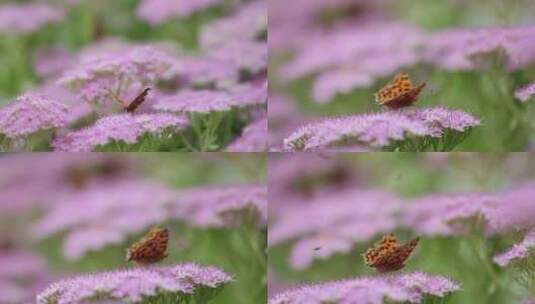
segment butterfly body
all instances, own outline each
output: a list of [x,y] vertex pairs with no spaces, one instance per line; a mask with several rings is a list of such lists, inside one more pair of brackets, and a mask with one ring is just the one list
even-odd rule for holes
[[122,107],[126,112],[131,113],[132,113],[145,101],[148,94],[151,89],[152,88],[145,88],[133,101],[129,103],[124,100],[113,92],[110,92],[111,96],[118,102],[119,102]]
[[128,248],[126,258],[127,261],[133,261],[142,265],[154,264],[162,260],[167,257],[166,251],[169,238],[169,233],[167,229],[155,227],[150,230],[143,238]]
[[133,112],[144,102],[148,94],[151,89],[149,88],[145,88],[133,101],[124,108],[128,113],[132,113]]
[[388,234],[383,237],[373,248],[369,248],[363,256],[365,263],[369,266],[375,268],[379,273],[396,271],[404,267],[406,261],[419,242],[419,238],[416,238],[402,245],[399,245],[394,235]]
[[426,83],[423,83],[417,86],[413,86],[410,80],[408,75],[404,73],[400,73],[395,76],[393,81],[380,90],[375,96],[376,102],[381,105],[385,106],[392,109],[397,109],[410,106],[416,102],[419,95],[426,85]]

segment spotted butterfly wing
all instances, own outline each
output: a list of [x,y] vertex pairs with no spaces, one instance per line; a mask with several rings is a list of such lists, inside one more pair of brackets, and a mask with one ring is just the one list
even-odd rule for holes
[[384,236],[383,236],[381,240],[375,244],[373,248],[369,248],[363,256],[366,264],[373,267],[381,257],[389,254],[395,250],[398,246],[397,240],[393,234],[389,234]]
[[393,81],[380,90],[375,96],[376,102],[381,105],[385,106],[392,109],[398,109],[404,107],[410,106],[417,101],[418,96],[423,89],[426,85],[426,82],[414,87],[407,73],[400,73],[395,76]]
[[143,238],[128,248],[126,258],[127,261],[133,261],[139,264],[143,265],[156,263],[164,259],[167,255],[166,251],[169,238],[169,231],[165,228],[154,227]]
[[148,94],[151,89],[149,88],[145,88],[132,102],[125,107],[125,109],[128,113],[132,113],[133,112],[145,101]]
[[365,263],[369,266],[374,268],[379,272],[386,272],[399,270],[405,266],[405,262],[416,247],[420,238],[416,238],[403,245],[399,246],[396,239],[396,237],[390,234],[385,236],[372,248],[368,249],[364,256]]

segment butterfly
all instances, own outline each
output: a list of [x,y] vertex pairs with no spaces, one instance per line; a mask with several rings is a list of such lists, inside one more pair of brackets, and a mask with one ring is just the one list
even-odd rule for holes
[[154,227],[140,240],[129,247],[127,251],[126,260],[135,262],[142,265],[152,264],[162,260],[168,256],[166,252],[169,238],[169,234],[168,229],[164,228]]
[[391,82],[381,89],[375,95],[376,102],[389,108],[393,109],[397,109],[410,106],[417,101],[418,96],[426,85],[425,82],[415,87],[412,84],[407,73],[397,73],[392,82]]
[[368,249],[363,256],[365,264],[376,269],[379,272],[387,272],[399,270],[405,266],[404,262],[405,262],[417,245],[420,238],[416,238],[403,245],[399,245],[396,238],[393,234],[387,234],[377,243],[375,244],[373,248]]
[[145,101],[148,94],[151,89],[152,88],[145,88],[133,101],[129,103],[125,101],[114,93],[111,93],[115,100],[117,100],[122,106],[125,111],[129,113],[132,113]]

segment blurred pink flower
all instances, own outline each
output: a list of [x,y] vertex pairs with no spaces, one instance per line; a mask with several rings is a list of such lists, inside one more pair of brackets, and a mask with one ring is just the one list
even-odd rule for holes
[[465,222],[475,218],[482,227],[487,235],[491,235],[532,228],[535,217],[535,206],[532,199],[535,195],[535,187],[533,183],[529,183],[515,187],[499,192],[487,192],[443,195],[439,194],[434,194],[415,199],[408,207],[403,209],[402,220],[405,226],[425,235],[448,235],[469,233],[468,227]]
[[306,204],[308,200],[330,194],[346,190],[346,187],[350,185],[354,188],[360,186],[360,176],[354,176],[356,175],[348,163],[337,154],[326,153],[324,154],[306,153],[302,154],[284,153],[269,158],[268,163],[269,194],[270,198],[269,207],[271,219],[276,219],[279,213],[283,214],[286,213],[286,208],[303,202],[303,208],[306,208]]
[[33,226],[31,234],[40,239],[63,233],[63,255],[69,260],[80,260],[90,251],[97,251],[109,245],[123,243],[128,236],[140,233],[151,226],[172,220],[181,221],[193,226],[214,227],[233,226],[252,221],[254,225],[264,226],[267,221],[267,187],[242,185],[230,186],[209,186],[180,190],[170,189],[158,183],[135,179],[126,179],[102,184],[98,183],[89,185],[82,190],[57,197],[50,211]]
[[428,136],[436,138],[441,137],[446,130],[454,130],[460,132],[464,132],[480,124],[479,120],[469,114],[459,110],[451,110],[444,107],[434,107],[432,108],[413,108],[396,111],[385,111],[377,113],[350,116],[325,120],[303,126],[284,140],[284,148],[291,150],[315,150],[338,146],[350,145],[358,143],[378,148],[389,146],[396,141],[401,141],[411,136],[421,137]]
[[325,103],[333,99],[338,93],[350,93],[353,89],[361,87],[369,87],[374,83],[374,79],[369,74],[363,73],[357,69],[352,69],[348,67],[337,69],[337,70],[325,72],[318,76],[314,83],[313,92],[314,101],[321,103]]
[[267,224],[267,186],[245,185],[215,186],[204,186],[185,190],[181,192],[171,208],[172,218],[182,220],[191,225],[202,227],[212,227],[235,226],[252,221],[254,225],[263,226]]
[[41,288],[42,283],[48,280],[48,270],[45,261],[40,257],[32,252],[21,249],[10,248],[8,249],[0,249],[0,303],[29,303],[34,300],[37,289]]
[[53,81],[43,83],[40,87],[36,88],[35,93],[38,94],[49,97],[50,99],[55,100],[68,106],[69,110],[67,118],[67,123],[70,125],[77,122],[81,119],[95,113],[89,104],[81,101],[80,97],[71,92],[65,88],[58,85]]
[[285,79],[292,80],[311,74],[351,66],[354,73],[365,75],[374,78],[389,75],[404,66],[411,65],[418,62],[417,49],[424,40],[424,34],[418,29],[409,25],[394,23],[372,23],[358,26],[350,24],[334,32],[320,33],[301,48],[293,60],[286,64],[281,70],[281,74]]
[[515,91],[515,97],[521,101],[524,102],[528,101],[531,97],[531,96],[535,94],[535,82],[526,86]]
[[[316,34],[329,32],[329,30],[336,32],[340,26],[342,27],[346,24],[352,24],[356,27],[368,22],[376,22],[379,20],[385,20],[387,10],[383,4],[389,1],[378,0],[374,1],[362,0],[333,0],[329,1],[319,0],[295,0],[291,2],[280,0],[270,0],[270,14],[269,12],[270,24],[269,33],[270,47],[276,51],[293,50],[297,50],[308,47],[308,40]],[[322,22],[322,14],[332,12],[352,12],[345,16],[340,16],[334,20],[331,19],[332,24]]]
[[137,10],[137,14],[139,18],[153,25],[161,24],[173,18],[182,17],[187,17],[193,14],[223,2],[222,0],[142,0],[139,4]]
[[171,76],[167,74],[176,63],[176,58],[172,57],[165,52],[150,46],[137,46],[125,52],[124,50],[95,55],[88,57],[89,59],[81,60],[81,64],[68,70],[58,81],[58,83],[67,87],[76,93],[80,95],[83,100],[102,106],[105,105],[109,106],[118,104],[113,95],[124,98],[124,93],[133,90],[137,92],[150,85],[154,85],[157,80],[164,79]]
[[164,97],[157,102],[154,106],[154,110],[182,113],[200,113],[204,114],[223,111],[223,112],[230,111],[232,107],[230,94],[224,91],[206,90],[183,90],[174,95]]
[[268,53],[267,43],[254,41],[238,40],[240,41],[230,41],[208,51],[208,57],[224,62],[228,62],[236,66],[242,70],[249,71],[253,73],[257,73],[267,69]]
[[267,118],[261,118],[245,127],[243,131],[241,136],[234,140],[226,149],[227,152],[263,152],[267,151],[267,143],[268,123]]
[[311,265],[316,259],[327,259],[338,253],[350,253],[353,247],[353,242],[346,238],[339,238],[328,235],[324,236],[320,234],[311,237],[298,240],[293,246],[289,260],[289,264],[293,269],[300,270],[305,269]]
[[203,290],[219,288],[229,283],[233,280],[231,276],[215,267],[203,266],[189,263],[158,267],[143,267],[82,275],[57,282],[51,285],[37,296],[37,303],[47,304],[53,301],[61,303],[79,303],[98,296],[98,300],[119,300],[129,302],[138,302],[147,297],[162,294],[166,294],[174,299],[182,294],[203,298],[207,296]]
[[295,304],[299,303],[318,304],[330,302],[337,303],[359,303],[382,304],[385,298],[397,302],[420,303],[426,296],[443,297],[460,289],[460,285],[450,280],[440,276],[433,276],[425,273],[415,272],[416,273],[400,274],[388,276],[363,277],[338,281],[327,282],[314,285],[307,285],[284,292],[272,298],[267,302],[270,304]]
[[[0,215],[12,215],[35,210],[31,208],[37,208],[42,211],[50,208],[59,196],[78,191],[86,185],[80,184],[73,172],[85,172],[84,179],[85,183],[89,184],[97,182],[108,183],[114,180],[129,177],[133,174],[134,170],[132,159],[126,156],[116,157],[100,154],[76,153],[74,154],[24,154],[4,156],[0,159],[0,167],[2,167],[2,177],[0,177]],[[28,170],[28,164],[32,164],[32,170]]]
[[63,243],[63,255],[70,260],[78,260],[89,251],[98,250],[110,244],[116,244],[125,240],[127,236],[143,231],[150,226],[168,219],[167,205],[177,199],[177,193],[161,184],[135,179],[127,179],[103,184],[98,183],[86,186],[83,190],[58,197],[49,212],[32,227],[33,235],[37,238],[46,238],[61,232],[66,233]]
[[492,197],[483,193],[449,194],[441,194],[436,193],[418,198],[412,200],[412,203],[406,206],[401,213],[401,219],[405,226],[423,235],[449,235],[467,232],[464,226],[460,225],[451,225],[451,221],[457,221],[471,218],[482,212],[486,212],[485,202],[490,201]]
[[156,111],[164,111],[188,114],[193,113],[207,114],[214,112],[227,112],[233,109],[243,110],[252,107],[264,106],[266,102],[267,86],[267,81],[266,84],[257,85],[247,84],[236,85],[227,91],[219,90],[190,90],[188,89],[180,91],[176,94],[162,97],[153,107]]
[[483,62],[477,60],[477,56],[488,54],[494,52],[501,52],[505,57],[505,63],[507,68],[511,70],[521,68],[535,60],[535,26],[519,26],[517,27],[498,27],[476,28],[458,28],[448,29],[441,32],[433,33],[426,43],[424,49],[425,56],[426,60],[448,70],[470,70],[479,68]]
[[[227,17],[221,18],[207,24],[203,25],[200,35],[200,44],[205,50],[209,50],[216,46],[228,43],[230,41],[251,41],[256,40],[261,32],[267,31],[268,15],[267,1],[263,0],[255,0],[238,6],[236,11]],[[267,44],[264,44],[264,48],[267,48]]]
[[[320,257],[324,259],[337,252],[346,252],[350,250],[350,244],[369,241],[377,235],[391,231],[396,228],[399,224],[395,216],[400,208],[400,200],[390,194],[376,190],[347,190],[324,195],[308,201],[304,204],[296,204],[285,208],[284,212],[279,212],[276,218],[270,224],[270,230],[268,236],[268,246],[275,246],[293,240],[299,240],[292,247],[290,255],[293,266],[301,268],[305,268],[312,262],[312,258]],[[320,240],[325,240],[325,251],[312,254],[302,249],[306,247],[312,247],[312,241],[316,247],[324,247]]]
[[57,46],[39,49],[38,49],[35,55],[34,60],[34,68],[38,76],[45,78],[59,76],[67,69],[74,65],[75,61],[74,55],[68,52],[65,48]]
[[0,133],[10,138],[24,137],[42,130],[48,130],[62,127],[67,124],[68,108],[65,104],[55,101],[47,97],[35,94],[25,94],[20,96],[14,101],[0,108]]
[[8,34],[28,34],[36,31],[47,24],[58,23],[64,19],[65,12],[58,8],[48,4],[42,3],[31,3],[19,4],[12,3],[0,5],[0,32]]
[[157,136],[162,136],[166,130],[174,133],[178,132],[185,128],[189,125],[189,121],[184,117],[168,114],[161,113],[132,115],[127,113],[103,117],[93,125],[87,128],[67,133],[58,137],[53,141],[52,145],[55,151],[72,152],[88,152],[93,151],[96,147],[109,144],[115,141],[130,144],[135,144],[144,135],[149,134]]
[[32,252],[20,249],[0,249],[0,280],[19,280],[23,281],[25,280],[29,281],[44,276],[47,272],[47,267],[45,261],[40,257]]
[[204,56],[205,57],[188,57],[180,59],[176,68],[178,69],[177,74],[183,74],[187,81],[194,86],[208,86],[212,84],[221,89],[228,88],[239,82],[239,67],[233,63],[228,61],[224,61]]
[[514,245],[508,250],[493,257],[495,263],[503,267],[504,267],[511,263],[513,260],[525,258],[530,255],[530,251],[535,245],[535,229],[531,229],[531,230],[527,232],[523,240],[519,243]]

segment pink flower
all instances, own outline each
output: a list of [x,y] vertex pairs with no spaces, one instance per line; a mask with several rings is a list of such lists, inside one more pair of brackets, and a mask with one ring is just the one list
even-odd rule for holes
[[231,101],[232,103],[231,97],[227,92],[221,91],[199,90],[184,90],[175,95],[165,97],[159,100],[154,106],[154,110],[182,113],[203,113],[203,114],[222,111],[230,111],[232,106]]
[[[348,24],[337,31],[323,32],[316,35],[301,47],[295,58],[282,68],[281,73],[285,79],[293,80],[314,73],[350,66],[359,67],[363,65],[363,69],[355,70],[354,73],[367,74],[373,77],[391,74],[401,67],[418,62],[417,49],[424,40],[424,36],[419,29],[403,24],[378,22],[366,24]],[[370,65],[366,64],[369,60]]]
[[196,12],[204,10],[222,2],[222,0],[183,0],[179,1],[175,0],[142,0],[137,9],[137,14],[141,19],[146,21],[153,25],[161,24],[174,17],[186,17]]
[[[324,195],[308,201],[302,204],[294,204],[277,213],[277,217],[270,223],[270,230],[268,236],[268,246],[274,246],[295,240],[298,242],[292,246],[290,256],[291,265],[298,268],[306,268],[312,263],[314,258],[325,259],[338,252],[348,252],[354,243],[369,241],[376,235],[389,232],[396,228],[399,224],[395,216],[400,209],[400,200],[387,193],[375,190],[347,190]],[[318,252],[307,251],[306,248],[321,247]],[[288,205],[293,202],[286,201]]]
[[515,91],[515,97],[521,101],[524,102],[528,101],[535,92],[535,82],[533,83],[528,85]]
[[454,130],[460,132],[464,132],[480,124],[478,119],[462,111],[450,110],[444,107],[434,107],[432,108],[418,108],[395,111],[385,111],[371,114],[357,115],[325,120],[303,126],[285,139],[284,144],[285,148],[291,150],[317,150],[337,146],[352,145],[356,143],[365,144],[379,148],[389,146],[397,141],[401,141],[409,137],[423,137],[427,136],[437,138],[441,137],[446,130]]
[[268,122],[266,118],[262,118],[252,123],[245,127],[241,136],[232,142],[226,150],[228,152],[261,152],[267,150],[267,142]]
[[523,240],[519,243],[514,245],[508,250],[493,257],[495,263],[503,267],[507,266],[509,264],[516,259],[520,259],[528,257],[530,253],[531,248],[535,247],[535,229],[531,229],[531,230],[527,232]]
[[14,101],[0,109],[0,133],[10,138],[14,138],[27,136],[39,131],[59,128],[67,125],[68,110],[67,106],[61,103],[52,100],[47,97],[34,94],[26,94],[19,97]]
[[405,226],[415,230],[419,233],[429,235],[442,235],[463,234],[468,232],[468,226],[464,224],[474,218],[478,218],[487,235],[491,235],[533,228],[533,222],[535,218],[535,206],[531,198],[535,196],[535,188],[533,183],[529,183],[499,192],[487,192],[443,195],[435,194],[415,199],[409,207],[405,208],[402,214],[402,220]]
[[37,303],[47,304],[52,301],[60,303],[81,303],[88,299],[98,296],[99,300],[118,300],[128,302],[140,302],[144,297],[165,294],[174,300],[184,294],[205,299],[208,294],[202,289],[215,289],[232,282],[232,277],[218,268],[188,263],[157,267],[143,267],[82,275],[57,282],[51,285],[37,296]]
[[438,33],[434,33],[426,43],[424,48],[426,60],[438,65],[443,68],[451,70],[470,70],[480,68],[482,64],[475,59],[479,56],[503,50],[504,52],[507,68],[514,70],[522,67],[534,61],[535,59],[534,43],[535,39],[535,26],[520,26],[518,27],[493,27],[472,29],[468,28],[461,28],[449,29]]
[[267,224],[267,186],[243,185],[236,185],[234,186],[205,186],[186,190],[182,192],[172,206],[172,214],[173,218],[184,221],[194,226],[205,227],[214,227],[235,226],[247,223],[251,223],[255,225],[262,226]]
[[185,74],[184,76],[190,84],[201,86],[208,86],[212,84],[221,89],[230,87],[239,82],[239,67],[232,62],[219,60],[207,57],[188,57],[180,60],[177,67],[177,73]]
[[63,20],[65,13],[60,9],[45,3],[30,3],[26,4],[6,4],[0,5],[0,32],[11,34],[26,34],[34,32],[38,30],[46,24],[57,23]]
[[0,302],[5,303],[28,303],[35,299],[35,294],[38,289],[42,288],[42,283],[48,280],[48,270],[44,260],[40,257],[32,252],[21,249],[12,248],[0,249]]
[[[256,40],[259,34],[263,31],[267,31],[268,15],[267,1],[263,0],[256,0],[240,5],[234,13],[227,17],[221,18],[207,24],[202,27],[199,40],[201,45],[204,49],[209,50],[217,46],[228,43],[230,41],[251,41]],[[263,46],[267,49],[267,45]]]
[[238,67],[242,70],[249,71],[253,73],[257,73],[267,69],[268,55],[268,50],[267,43],[263,42],[247,41],[239,40],[241,41],[231,41],[214,48],[209,51],[208,56],[224,62],[228,62]]
[[460,289],[459,285],[451,280],[440,276],[433,276],[425,273],[415,272],[416,273],[401,274],[389,276],[363,277],[358,278],[307,285],[281,293],[270,299],[268,304],[290,304],[305,303],[309,304],[334,303],[359,303],[382,304],[385,298],[397,302],[420,303],[425,296],[443,297]]
[[139,91],[150,85],[153,85],[157,80],[169,77],[168,73],[176,63],[176,59],[170,56],[166,53],[155,48],[147,46],[139,46],[127,51],[121,50],[92,56],[88,59],[82,60],[80,65],[68,70],[58,82],[80,95],[82,99],[88,102],[100,105],[117,105],[117,101],[114,96],[122,97],[131,90]]
[[161,135],[166,131],[173,133],[178,132],[190,125],[186,118],[169,114],[141,114],[137,115],[125,114],[121,114],[103,117],[97,121],[94,125],[84,129],[68,133],[55,139],[52,145],[56,151],[89,152],[100,146],[106,145],[114,141],[121,142],[128,144],[133,144],[137,143],[141,136],[146,134]]
[[265,105],[267,97],[267,82],[263,85],[244,84],[235,86],[227,91],[217,90],[184,90],[180,91],[176,94],[163,97],[153,106],[154,110],[189,114],[193,113],[208,114],[214,112],[227,112],[233,109],[243,110],[253,107],[257,107]]

